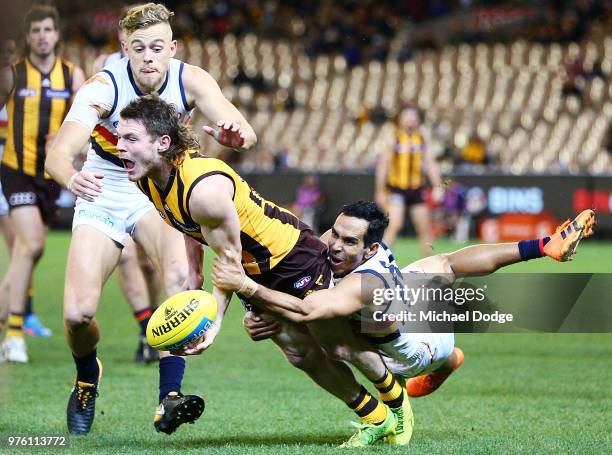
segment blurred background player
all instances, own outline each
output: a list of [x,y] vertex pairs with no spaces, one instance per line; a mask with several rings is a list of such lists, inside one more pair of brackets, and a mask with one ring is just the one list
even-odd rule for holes
[[[23,329],[23,333],[33,336],[49,337],[52,333],[50,329],[44,326],[33,311],[33,306],[32,302],[33,292],[32,281],[29,286]],[[14,231],[10,222],[8,205],[0,183],[0,230],[7,246],[9,255],[12,249],[14,237]],[[18,47],[15,39],[9,38],[4,40],[0,44],[0,68],[10,67],[18,58]],[[1,160],[8,133],[8,117],[6,107],[4,105],[0,111],[0,162]],[[0,303],[0,306],[4,305],[6,313],[0,310],[0,335],[2,331],[2,326],[6,319],[8,311],[8,298],[5,298],[4,303]],[[5,287],[8,289],[8,278]]]
[[8,120],[8,132],[2,162],[1,175],[3,190],[10,209],[10,219],[15,233],[10,264],[7,271],[9,292],[10,311],[7,335],[3,345],[6,356],[9,361],[28,363],[28,357],[22,331],[30,286],[35,266],[43,253],[46,231],[57,209],[56,202],[61,188],[44,170],[47,145],[58,130],[67,111],[72,95],[85,79],[81,69],[56,55],[59,38],[59,15],[55,8],[48,6],[35,6],[26,14],[25,23],[26,56],[11,67],[2,69],[0,91],[0,104],[7,104]]
[[325,194],[319,184],[317,176],[313,175],[308,175],[304,177],[302,185],[296,190],[295,200],[291,207],[291,211],[306,224],[312,227],[316,234],[318,231],[318,221],[319,215],[323,207],[325,200]]
[[[14,233],[9,218],[9,208],[0,183],[0,230],[5,241],[9,252],[12,248]],[[9,67],[17,60],[18,56],[17,44],[14,39],[5,39],[0,44],[0,68],[5,68]],[[8,119],[6,105],[0,109],[0,162],[7,138],[8,128]]]
[[425,202],[423,193],[426,187],[425,172],[433,189],[432,195],[435,201],[439,200],[442,195],[442,182],[439,168],[432,154],[428,151],[424,137],[420,130],[420,115],[417,109],[413,107],[404,107],[399,114],[393,147],[381,155],[376,166],[375,187],[375,201],[382,207],[388,209],[389,219],[389,225],[384,236],[384,243],[392,247],[397,236],[403,228],[407,209],[418,237],[422,256],[427,256],[431,254],[431,244],[432,240],[430,212]]
[[[146,341],[146,327],[153,311],[160,304],[161,284],[161,278],[157,272],[153,263],[146,255],[143,249],[134,242],[131,238],[127,236],[116,271],[118,283],[132,311],[133,316],[139,327],[139,338],[135,356],[136,363],[149,363],[159,359],[159,354],[157,350],[151,348]],[[117,30],[117,42],[119,50],[111,54],[103,53],[98,56],[94,62],[92,75],[97,73],[109,65],[125,57],[120,44],[124,41],[123,30],[118,25]],[[122,19],[134,5],[126,5],[121,9],[120,16]]]

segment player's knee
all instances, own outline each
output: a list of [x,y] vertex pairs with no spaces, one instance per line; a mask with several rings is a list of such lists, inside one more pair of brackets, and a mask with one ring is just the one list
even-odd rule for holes
[[156,273],[157,271],[154,265],[150,259],[146,257],[140,257],[139,260],[139,265],[143,273],[147,279],[152,279],[156,277]]
[[91,291],[86,293],[70,292],[69,288],[65,295],[64,310],[64,319],[65,323],[69,329],[74,329],[88,324],[94,319],[100,295],[98,292]]
[[333,347],[329,350],[325,351],[328,352],[328,356],[335,360],[342,361],[352,361],[352,351],[347,347],[342,345],[338,345]]
[[347,347],[343,345],[337,344],[323,344],[322,348],[326,356],[330,359],[338,361],[351,361],[351,350]]
[[95,316],[95,312],[87,309],[73,307],[71,308],[66,308],[64,311],[64,321],[69,331],[73,331],[85,326],[89,325]]
[[[299,369],[307,372],[315,369],[321,362],[315,350],[291,349],[286,349],[282,351],[291,365]],[[322,351],[320,354],[323,355]]]
[[187,272],[186,268],[175,265],[173,267],[169,267],[164,270],[164,281],[165,291],[167,295],[173,295],[180,291],[187,277]]
[[24,242],[20,242],[20,247],[16,249],[17,253],[34,261],[36,261],[42,257],[44,250],[44,240],[41,238],[28,239],[28,240]]
[[135,256],[129,254],[125,254],[125,252],[122,252],[119,259],[118,266],[121,268],[128,267],[132,265],[136,266],[137,265]]

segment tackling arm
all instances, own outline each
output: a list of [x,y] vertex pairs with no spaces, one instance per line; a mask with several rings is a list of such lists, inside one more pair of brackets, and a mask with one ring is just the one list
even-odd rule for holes
[[[351,315],[362,307],[361,279],[356,275],[350,275],[344,278],[335,288],[315,291],[303,299],[256,284],[251,289],[253,293],[250,298],[260,309],[277,314],[291,321],[300,323]],[[213,282],[216,286],[234,291],[240,291],[250,279],[245,274],[238,257],[227,251],[224,259],[215,261],[213,272]]]

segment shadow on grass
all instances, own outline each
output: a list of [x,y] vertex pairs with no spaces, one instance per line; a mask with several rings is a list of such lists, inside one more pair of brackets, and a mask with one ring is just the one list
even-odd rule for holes
[[[175,438],[170,435],[166,437],[161,435],[143,440],[139,439],[127,439],[114,437],[108,440],[96,439],[91,441],[95,447],[113,448],[132,447],[151,453],[155,451],[175,449],[199,449],[209,447],[219,448],[229,446],[233,448],[260,446],[278,446],[289,445],[293,446],[316,445],[326,445],[332,447],[336,447],[346,440],[350,434],[338,434],[300,435],[266,435],[244,434],[233,436],[204,436],[196,435],[188,437]],[[88,438],[74,437],[70,441],[72,446],[83,447],[89,446]]]

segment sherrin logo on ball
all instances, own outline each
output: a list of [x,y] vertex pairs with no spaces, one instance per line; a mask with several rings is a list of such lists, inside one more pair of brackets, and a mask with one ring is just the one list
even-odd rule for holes
[[214,322],[217,311],[217,303],[212,294],[202,290],[191,290],[176,294],[168,299],[155,310],[148,323],[146,334],[148,343],[157,350],[178,350],[191,343],[203,335]]

